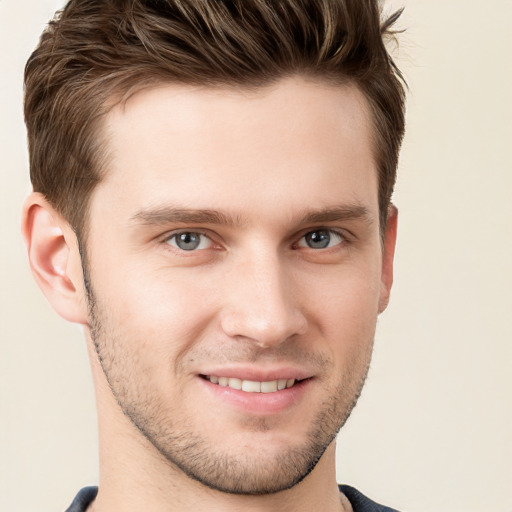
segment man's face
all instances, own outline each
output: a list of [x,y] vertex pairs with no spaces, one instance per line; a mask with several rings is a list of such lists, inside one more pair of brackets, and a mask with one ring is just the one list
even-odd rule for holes
[[311,471],[348,416],[363,385],[371,355],[376,319],[388,292],[382,285],[382,251],[378,221],[377,174],[371,150],[370,121],[365,101],[356,88],[327,86],[294,78],[259,90],[197,89],[181,86],[168,86],[140,92],[108,116],[106,130],[111,157],[107,175],[92,196],[87,244],[87,268],[90,296],[90,332],[112,392],[125,414],[169,463],[210,487],[237,493],[268,493],[291,487]]

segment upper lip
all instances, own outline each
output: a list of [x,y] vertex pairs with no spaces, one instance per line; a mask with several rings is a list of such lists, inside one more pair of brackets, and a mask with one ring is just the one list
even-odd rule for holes
[[314,372],[304,369],[302,369],[291,366],[286,366],[271,368],[260,368],[248,366],[244,367],[239,367],[226,366],[222,367],[212,367],[200,372],[200,375],[207,376],[212,376],[234,378],[259,382],[266,382],[283,379],[289,379],[302,380],[310,378],[314,376]]

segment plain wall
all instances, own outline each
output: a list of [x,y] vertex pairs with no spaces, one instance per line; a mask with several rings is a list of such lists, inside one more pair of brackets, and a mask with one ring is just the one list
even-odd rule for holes
[[[396,54],[410,85],[407,134],[402,154],[395,197],[400,213],[395,284],[389,309],[380,317],[371,374],[359,404],[339,437],[338,458],[339,482],[353,484],[373,498],[407,512],[510,512],[512,508],[512,6],[511,0],[404,0],[406,9],[399,27],[407,28]],[[46,21],[63,2],[55,0],[0,0],[0,509],[11,512],[64,510],[80,486],[98,482],[95,404],[81,329],[60,320],[47,304],[31,277],[19,231],[21,202],[30,189],[22,112],[22,69]]]

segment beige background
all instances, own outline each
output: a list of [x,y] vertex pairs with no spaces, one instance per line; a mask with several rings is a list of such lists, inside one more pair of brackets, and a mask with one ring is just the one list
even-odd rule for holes
[[[394,292],[389,310],[380,319],[373,368],[363,397],[339,439],[339,481],[355,485],[373,498],[408,512],[512,512],[512,0],[403,0],[407,8],[400,26],[407,28],[398,55],[410,84],[408,127],[395,199],[401,214]],[[0,509],[11,512],[64,510],[80,486],[97,482],[97,447],[94,398],[81,331],[56,317],[31,279],[19,233],[19,206],[29,189],[24,127],[21,114],[23,65],[47,19],[62,2],[57,0],[0,0],[0,342]]]

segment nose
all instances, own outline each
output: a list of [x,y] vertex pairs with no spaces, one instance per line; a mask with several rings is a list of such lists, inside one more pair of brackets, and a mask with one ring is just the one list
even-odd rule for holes
[[307,329],[307,320],[300,306],[300,300],[296,284],[287,271],[286,266],[279,259],[277,255],[267,255],[249,261],[245,261],[230,271],[225,280],[226,285],[223,290],[225,300],[223,309],[221,313],[221,326],[225,334],[231,337],[250,340],[262,348],[269,348],[280,344],[294,336],[304,334]]

